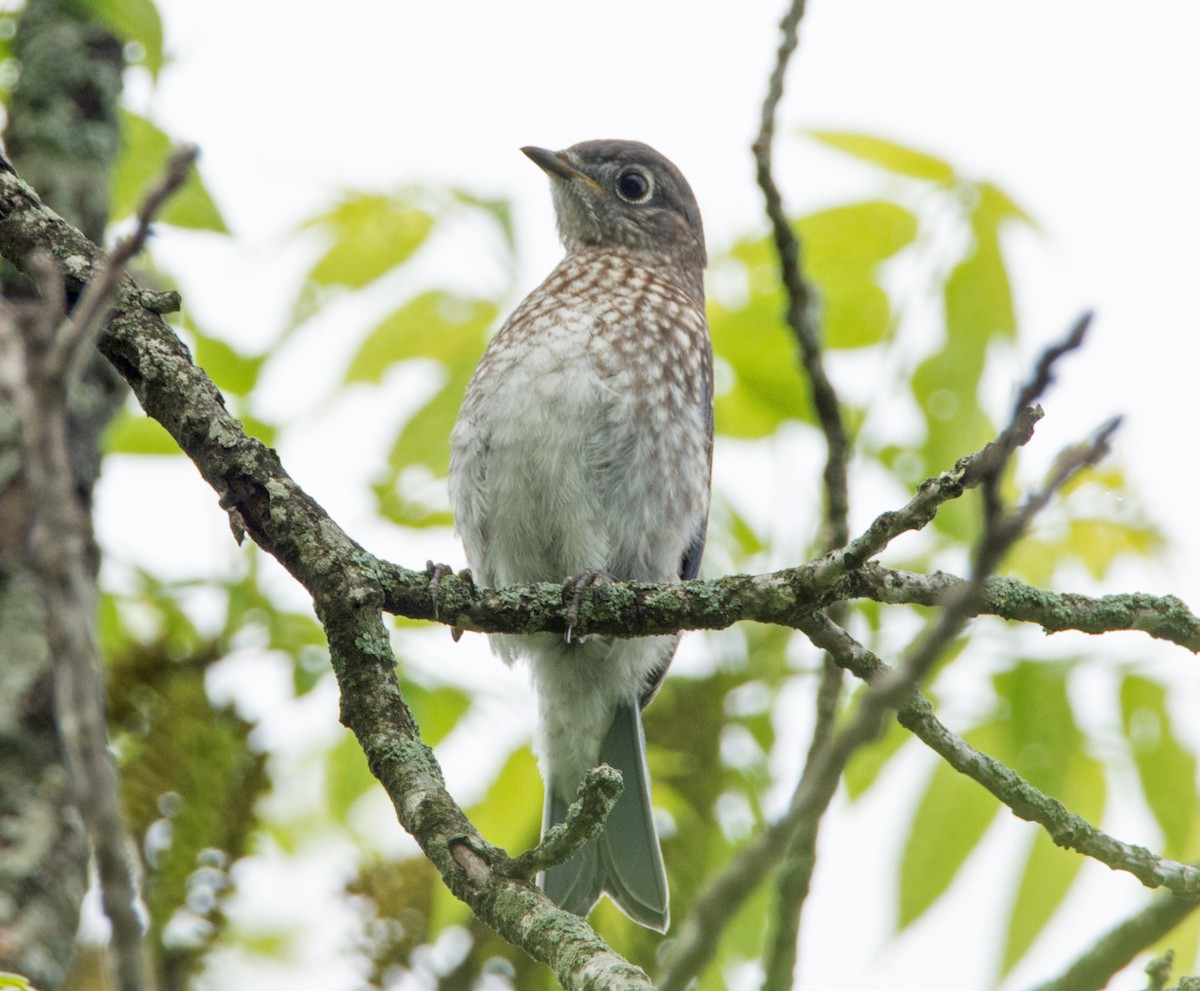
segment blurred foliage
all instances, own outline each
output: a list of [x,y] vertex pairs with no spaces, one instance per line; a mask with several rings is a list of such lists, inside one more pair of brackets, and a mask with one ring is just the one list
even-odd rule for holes
[[[271,956],[289,952],[282,929],[232,933],[224,912],[238,859],[266,850],[294,858],[325,828],[353,834],[362,852],[344,894],[362,922],[361,954],[372,987],[394,987],[406,975],[440,989],[554,987],[553,976],[474,921],[421,856],[384,855],[353,823],[377,790],[355,741],[343,733],[319,750],[323,787],[297,812],[269,808],[279,769],[245,717],[211,700],[205,679],[212,668],[241,648],[287,660],[297,701],[328,679],[328,656],[315,618],[280,605],[254,548],[231,549],[224,574],[170,582],[126,565],[115,548],[99,615],[126,813],[143,853],[147,910],[164,988],[183,988],[216,944]],[[844,359],[874,370],[876,388],[844,395],[858,460],[903,492],[991,439],[998,407],[984,392],[985,370],[998,361],[1011,381],[1025,371],[1012,360],[1019,328],[1004,251],[1005,232],[1033,222],[1002,190],[926,153],[866,135],[819,130],[808,137],[881,170],[865,197],[795,218],[836,385]],[[429,384],[394,425],[370,488],[378,518],[400,528],[449,525],[444,487],[450,427],[484,341],[519,295],[517,246],[508,203],[453,189],[406,187],[391,191],[348,191],[293,231],[312,257],[273,345],[248,352],[189,315],[176,324],[248,430],[273,446],[288,430],[256,401],[262,384],[301,331],[356,295],[375,302],[366,325],[339,331],[352,341],[333,394],[311,399],[314,417],[351,395],[385,389],[400,368],[420,365]],[[676,920],[686,919],[698,891],[779,808],[777,770],[797,744],[820,667],[810,647],[786,629],[748,625],[707,640],[708,668],[668,678],[645,719]],[[1103,817],[1111,764],[1131,766],[1169,857],[1196,857],[1196,761],[1177,731],[1166,688],[1132,663],[1115,678],[1120,740],[1096,745],[1071,687],[1084,659],[1039,656],[1002,623],[979,623],[981,702],[964,737],[1095,822]],[[718,367],[717,426],[721,443],[820,448],[768,236],[757,229],[713,251],[710,320]],[[1076,481],[1005,564],[1008,573],[1047,585],[1062,571],[1102,581],[1123,557],[1151,555],[1162,544],[1120,468],[1107,465]],[[897,866],[896,928],[912,926],[951,889],[1002,811],[989,794],[932,759],[908,819],[890,824],[907,835]],[[997,956],[1001,975],[1012,969],[1062,904],[1083,861],[1032,830],[1002,899],[1012,904]],[[497,759],[495,775],[468,812],[486,837],[515,853],[536,842],[541,820],[541,782],[527,745]],[[404,692],[428,743],[441,744],[478,714],[487,691],[433,675],[400,647]],[[780,546],[773,522],[739,511],[734,493],[716,493],[710,547],[736,571],[799,563],[804,548]],[[130,215],[173,142],[151,119],[125,113],[123,154],[112,188],[114,219]],[[947,507],[896,564],[916,571],[954,566],[979,526],[977,506],[969,497]],[[698,988],[723,989],[731,967],[758,957],[773,905],[761,890],[733,918]],[[163,65],[162,28],[151,0],[86,0],[154,76]],[[493,287],[441,284],[428,274],[430,247],[446,229],[490,247]],[[845,796],[862,801],[913,745],[895,724],[848,767]],[[854,604],[860,636],[886,657],[928,617],[922,609]],[[180,457],[162,428],[130,410],[107,433],[109,455]],[[652,971],[662,939],[626,920],[605,901],[592,919],[614,948]],[[164,224],[226,234],[227,223],[198,175],[168,208]],[[0,67],[7,54],[12,15],[0,15]],[[958,663],[972,663],[979,639],[957,644]]]
[[160,965],[168,987],[182,987],[219,931],[221,900],[233,885],[228,867],[244,853],[256,822],[255,802],[267,790],[266,756],[249,745],[250,725],[230,707],[214,707],[205,690],[204,669],[221,655],[215,642],[206,650],[199,646],[173,657],[163,642],[108,655],[110,714],[121,774],[123,807],[132,833],[146,858],[146,877],[142,889],[150,921],[149,938],[160,948]]
[[155,79],[164,65],[163,30],[160,15],[153,0],[79,0],[96,19],[104,23],[111,32],[126,43],[125,57],[128,64],[144,66]]
[[[147,118],[124,109],[121,116],[121,153],[112,179],[110,214],[112,221],[119,221],[133,215],[148,190],[162,176],[167,160],[178,143]],[[166,204],[159,216],[160,222],[182,228],[228,233],[224,220],[204,185],[200,172],[194,169],[180,189]]]

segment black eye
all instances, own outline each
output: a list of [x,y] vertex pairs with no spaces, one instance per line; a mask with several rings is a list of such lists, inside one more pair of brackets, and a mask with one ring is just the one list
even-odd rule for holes
[[630,169],[620,175],[617,181],[617,192],[625,200],[631,203],[640,203],[649,198],[652,188],[651,182],[647,176],[638,170]]

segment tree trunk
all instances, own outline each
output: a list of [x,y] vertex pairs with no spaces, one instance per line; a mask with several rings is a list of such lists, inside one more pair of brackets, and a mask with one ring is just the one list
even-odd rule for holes
[[[37,590],[21,564],[27,529],[19,442],[12,410],[0,404],[0,968],[28,976],[36,986],[49,990],[62,984],[72,958],[82,897],[87,885],[88,847],[79,818],[72,805],[54,718],[52,668]],[[86,7],[63,0],[29,0],[19,20],[13,51],[21,70],[8,107],[7,151],[19,174],[41,191],[47,203],[97,241],[102,241],[107,219],[109,175],[119,147],[117,107],[123,66],[122,43],[88,17]],[[100,434],[123,400],[124,390],[110,366],[97,357],[71,395],[70,440],[76,496],[87,510],[100,466]],[[1,276],[6,296],[31,292],[27,282],[7,267]]]

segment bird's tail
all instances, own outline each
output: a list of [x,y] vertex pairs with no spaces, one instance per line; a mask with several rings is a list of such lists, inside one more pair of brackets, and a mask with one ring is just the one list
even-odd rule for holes
[[[624,913],[638,923],[664,933],[669,926],[668,891],[665,869],[653,818],[640,709],[636,702],[620,703],[601,747],[599,760],[622,772],[623,790],[607,820],[603,832],[564,863],[547,871],[541,880],[544,891],[558,906],[586,917],[602,893],[607,893]],[[564,820],[569,805],[548,786],[544,830]]]

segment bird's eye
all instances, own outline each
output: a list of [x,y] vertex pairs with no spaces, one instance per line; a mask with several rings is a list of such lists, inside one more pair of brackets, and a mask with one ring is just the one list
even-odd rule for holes
[[642,203],[650,197],[652,190],[652,185],[648,176],[637,170],[631,169],[621,174],[617,181],[617,191],[621,198],[631,203]]

